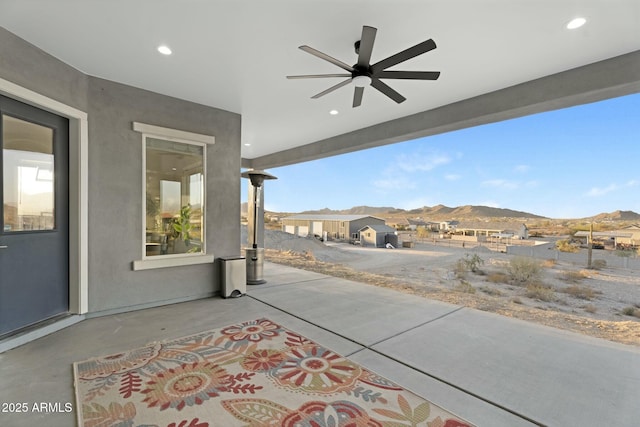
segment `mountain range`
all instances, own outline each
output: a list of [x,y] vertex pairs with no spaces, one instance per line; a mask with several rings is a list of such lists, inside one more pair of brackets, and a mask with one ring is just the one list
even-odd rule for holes
[[365,215],[391,216],[418,217],[433,219],[459,219],[482,218],[513,218],[544,219],[544,217],[530,213],[500,208],[467,205],[458,207],[450,207],[443,205],[438,205],[431,207],[424,207],[415,209],[407,210],[390,207],[380,207],[358,206],[349,209],[341,210],[332,210],[327,208],[319,210],[301,212],[307,214],[342,214]]
[[[304,214],[319,214],[368,215],[388,217],[422,218],[434,220],[446,220],[488,218],[539,219],[551,219],[546,217],[527,212],[495,207],[468,205],[456,207],[449,207],[441,204],[431,207],[425,206],[420,208],[408,210],[385,206],[380,207],[366,206],[356,206],[348,209],[336,210],[325,208],[317,210],[311,210],[297,213]],[[575,218],[580,220],[597,222],[610,221],[640,221],[640,214],[633,211],[618,210],[608,213],[602,213],[586,218]],[[241,204],[241,212],[247,214],[247,202]],[[295,213],[281,213],[270,212],[275,215],[281,216]]]
[[[358,206],[342,210],[334,210],[327,208],[316,210],[300,212],[304,214],[338,214],[361,215],[392,216],[401,216],[411,218],[421,217],[435,220],[446,219],[504,218],[523,219],[549,219],[549,218],[531,213],[509,209],[484,206],[467,205],[456,207],[449,207],[441,204],[431,207],[425,206],[420,208],[408,210],[400,209],[392,207],[382,207]],[[610,213],[603,213],[590,217],[581,219],[596,221],[640,221],[640,214],[632,211],[624,211],[618,210]]]
[[611,213],[602,213],[590,218],[596,221],[636,221],[640,220],[640,214],[633,211],[624,211],[618,210]]

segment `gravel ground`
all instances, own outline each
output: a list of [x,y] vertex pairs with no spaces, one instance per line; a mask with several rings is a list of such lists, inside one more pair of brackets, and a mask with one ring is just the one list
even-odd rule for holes
[[[265,245],[268,260],[380,286],[393,288],[427,297],[539,323],[633,345],[640,345],[640,272],[628,269],[615,269],[587,270],[580,266],[557,262],[539,261],[541,274],[533,288],[507,280],[507,272],[513,256],[491,250],[485,247],[465,248],[430,244],[416,244],[414,248],[387,249],[364,247],[342,243],[330,242],[324,243],[314,238],[303,238],[279,231],[265,230]],[[466,271],[456,273],[456,262],[477,255],[483,262],[478,273]],[[242,246],[246,246],[246,227],[243,227]]]

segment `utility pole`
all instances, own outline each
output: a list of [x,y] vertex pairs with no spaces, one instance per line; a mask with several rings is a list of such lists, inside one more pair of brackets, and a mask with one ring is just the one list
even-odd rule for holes
[[587,268],[590,269],[592,268],[592,261],[593,233],[593,224],[591,221],[590,226],[588,241],[588,253]]

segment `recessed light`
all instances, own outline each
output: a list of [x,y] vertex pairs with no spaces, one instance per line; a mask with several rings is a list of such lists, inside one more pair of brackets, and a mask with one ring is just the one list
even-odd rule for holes
[[161,45],[157,48],[158,52],[159,52],[164,55],[170,55],[172,54],[172,50],[167,46],[165,45]]
[[336,115],[340,113],[338,111],[334,109],[335,110],[332,110],[328,113],[331,115]]
[[577,17],[569,22],[566,26],[566,28],[571,30],[579,28],[585,24],[586,23],[586,19],[581,17]]
[[244,146],[248,146],[247,147],[252,145],[249,143],[245,143]]

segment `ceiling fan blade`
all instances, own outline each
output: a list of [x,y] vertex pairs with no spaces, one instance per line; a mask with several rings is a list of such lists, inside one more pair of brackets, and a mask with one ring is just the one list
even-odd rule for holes
[[317,94],[311,97],[312,99],[316,99],[321,97],[342,87],[350,83],[352,79],[350,78],[333,86],[328,89]]
[[364,87],[355,87],[353,102],[353,106],[354,108],[360,106],[362,102],[363,93],[364,91]]
[[368,68],[371,57],[377,29],[373,27],[367,26],[363,26],[359,49],[357,67]]
[[302,75],[286,76],[287,79],[299,79],[318,78],[329,78],[342,77],[346,78],[347,77],[351,77],[351,74],[322,74],[318,75]]
[[377,78],[373,78],[371,84],[375,88],[396,102],[401,103],[407,99],[390,87]]
[[328,55],[321,52],[315,49],[305,45],[298,47],[302,50],[315,56],[331,63],[347,71],[352,72],[354,71],[353,67]]
[[373,76],[377,78],[400,79],[405,79],[428,80],[436,80],[440,77],[440,72],[424,71],[381,71]]
[[435,42],[431,39],[425,41],[407,49],[389,57],[371,66],[372,73],[375,74],[385,69],[403,62],[437,48]]

